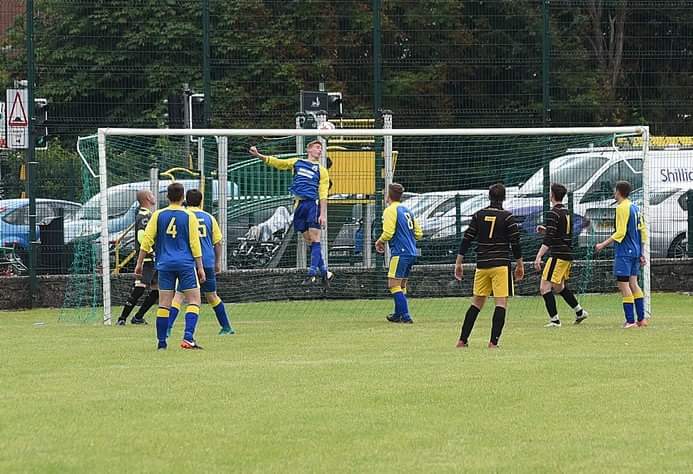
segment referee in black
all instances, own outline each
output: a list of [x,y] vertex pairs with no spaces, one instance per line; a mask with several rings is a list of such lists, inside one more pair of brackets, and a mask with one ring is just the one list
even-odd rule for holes
[[[147,288],[150,290],[146,298],[136,314],[131,320],[131,324],[147,324],[144,316],[151,307],[158,302],[159,295],[157,273],[155,267],[154,258],[154,254],[150,254],[144,259],[143,273],[141,279],[137,279],[117,321],[117,325],[125,325],[128,317]],[[139,190],[137,193],[137,200],[140,206],[135,219],[135,253],[139,254],[141,242],[145,229],[156,206],[156,200],[154,194],[149,190]]]

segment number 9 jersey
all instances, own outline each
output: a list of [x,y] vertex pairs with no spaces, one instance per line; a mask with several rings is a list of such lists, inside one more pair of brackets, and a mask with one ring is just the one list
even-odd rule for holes
[[422,238],[423,232],[410,210],[399,202],[395,201],[390,204],[383,212],[383,231],[380,240],[389,244],[390,252],[392,256],[417,256],[416,241]]

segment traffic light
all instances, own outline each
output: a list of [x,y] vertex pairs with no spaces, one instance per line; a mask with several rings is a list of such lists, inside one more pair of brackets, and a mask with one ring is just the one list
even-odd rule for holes
[[204,94],[192,93],[189,98],[189,105],[191,112],[191,128],[206,128],[207,126],[204,115],[204,106],[205,98]]
[[170,94],[164,102],[167,107],[167,112],[165,115],[165,120],[168,128],[174,129],[185,128],[184,119],[184,106],[182,94]]
[[36,98],[34,101],[34,129],[35,149],[46,150],[48,146],[48,130],[47,126],[48,116],[48,100],[44,98]]

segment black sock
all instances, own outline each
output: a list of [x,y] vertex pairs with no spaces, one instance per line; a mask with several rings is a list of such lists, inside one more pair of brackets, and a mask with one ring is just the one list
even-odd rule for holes
[[125,303],[123,309],[119,318],[119,320],[126,320],[135,306],[136,306],[139,299],[143,294],[146,288],[142,287],[136,286],[132,289],[131,293]]
[[153,305],[158,303],[159,294],[158,290],[151,290],[143,303],[140,307],[134,318],[137,319],[142,319],[149,310]]
[[545,303],[546,309],[550,319],[554,320],[559,318],[557,318],[558,313],[554,293],[550,291],[542,295]]
[[470,305],[469,309],[467,310],[461,331],[460,340],[466,344],[471,333],[476,320],[479,313],[480,309],[473,305]]
[[566,285],[560,293],[560,294],[568,305],[572,308],[576,310],[577,317],[582,315],[582,308],[579,308],[579,304],[576,298],[572,292]]
[[504,326],[506,313],[506,309],[500,306],[496,306],[494,312],[492,321],[492,325],[491,336],[490,342],[497,345],[502,332]]

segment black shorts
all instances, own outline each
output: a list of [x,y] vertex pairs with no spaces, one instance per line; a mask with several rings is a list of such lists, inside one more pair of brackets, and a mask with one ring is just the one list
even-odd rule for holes
[[144,286],[148,288],[158,283],[158,274],[154,262],[144,262],[143,266],[142,277],[134,282],[136,286]]

